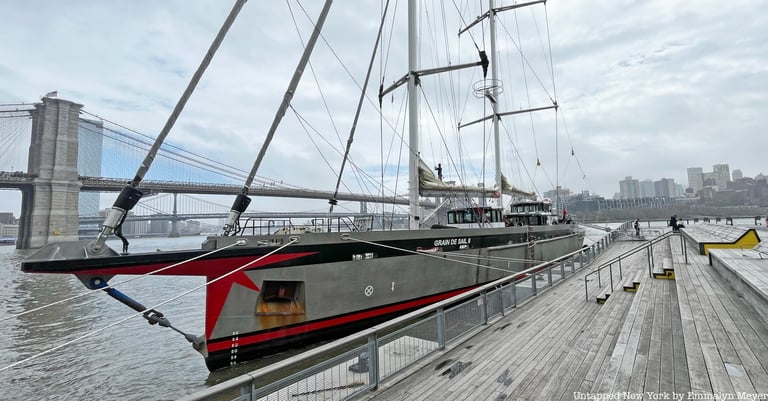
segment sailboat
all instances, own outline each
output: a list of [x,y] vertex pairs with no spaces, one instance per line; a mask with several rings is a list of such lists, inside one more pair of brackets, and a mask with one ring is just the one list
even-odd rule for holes
[[[222,236],[207,237],[200,249],[145,253],[128,253],[125,239],[123,252],[116,252],[104,244],[111,235],[121,237],[120,228],[126,214],[142,197],[139,185],[160,144],[153,147],[132,182],[120,193],[96,240],[52,243],[40,249],[22,263],[23,272],[73,274],[88,288],[102,290],[142,314],[151,323],[179,330],[159,311],[150,309],[108,284],[114,276],[147,274],[181,276],[203,276],[207,279],[204,334],[198,336],[182,333],[203,356],[211,371],[309,343],[343,336],[522,270],[540,261],[550,260],[583,247],[583,233],[575,224],[552,224],[543,212],[549,207],[543,200],[524,199],[535,219],[519,219],[519,209],[488,206],[483,199],[492,198],[500,203],[507,188],[497,167],[495,188],[450,184],[433,175],[419,155],[418,86],[425,76],[460,68],[488,69],[491,62],[482,50],[475,62],[421,71],[417,64],[416,1],[409,2],[409,71],[390,88],[379,90],[379,99],[400,85],[407,85],[409,101],[409,171],[409,229],[371,230],[354,225],[334,230],[298,233],[289,230],[266,235],[245,235],[238,222],[249,203],[248,188],[274,131],[269,133],[243,191],[235,200]],[[330,6],[330,0],[325,5],[277,114],[284,114],[293,93]],[[426,196],[440,197],[441,224],[433,224],[419,205]],[[205,59],[157,140],[163,140],[203,71]],[[212,55],[245,1],[238,0],[208,55]],[[480,119],[497,121],[504,113],[495,109],[491,116]],[[490,1],[490,10],[482,17],[492,19],[497,10]],[[533,199],[533,194],[515,190],[516,195]],[[500,95],[489,87],[488,99]],[[496,146],[496,161],[501,160]]]

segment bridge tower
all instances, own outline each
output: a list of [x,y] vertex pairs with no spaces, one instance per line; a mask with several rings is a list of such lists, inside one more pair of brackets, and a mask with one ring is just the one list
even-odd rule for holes
[[22,206],[17,249],[26,249],[42,247],[50,242],[78,240],[78,201],[81,184],[78,180],[78,125],[79,115],[82,105],[67,100],[44,97],[41,103],[35,105],[36,109],[30,112],[32,117],[32,137],[29,152],[28,174],[35,176],[34,185],[22,191]]

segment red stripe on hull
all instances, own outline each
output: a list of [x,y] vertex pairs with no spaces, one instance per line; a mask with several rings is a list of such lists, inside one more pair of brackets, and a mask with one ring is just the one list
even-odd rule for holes
[[[475,287],[471,287],[420,299],[387,306],[362,312],[355,313],[335,318],[288,327],[287,328],[252,334],[239,335],[238,345],[244,346],[273,340],[342,325],[371,318],[417,307],[441,301],[469,290]],[[228,350],[232,347],[229,337],[215,340],[209,340],[207,346],[208,352],[215,352]]]

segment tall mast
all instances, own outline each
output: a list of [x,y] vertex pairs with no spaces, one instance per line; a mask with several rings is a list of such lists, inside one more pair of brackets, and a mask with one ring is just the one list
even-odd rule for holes
[[416,0],[409,0],[408,7],[408,47],[409,77],[407,85],[409,102],[409,213],[410,217],[409,222],[410,229],[418,229],[420,221],[419,210],[419,174],[418,170],[419,166],[419,147],[418,116],[419,100],[417,91],[418,77],[416,73],[418,69],[418,54],[417,9],[417,4]]
[[503,186],[501,178],[501,167],[500,144],[498,108],[497,102],[499,98],[498,87],[498,67],[496,43],[496,16],[494,0],[489,0],[490,35],[491,57],[491,80],[493,101],[491,102],[493,115],[494,150],[495,168],[495,182],[499,190],[499,206],[503,207]]

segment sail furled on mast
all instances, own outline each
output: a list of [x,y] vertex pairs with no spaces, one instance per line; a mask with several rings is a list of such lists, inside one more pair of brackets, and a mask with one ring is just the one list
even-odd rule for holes
[[509,195],[523,197],[527,197],[532,199],[536,199],[536,194],[533,192],[527,192],[515,187],[511,186],[505,176],[501,173],[502,192]]
[[451,181],[444,181],[433,173],[431,168],[419,157],[418,179],[419,195],[426,197],[449,197],[460,196],[493,198],[497,198],[500,196],[498,188],[489,188],[478,186],[465,185]]

